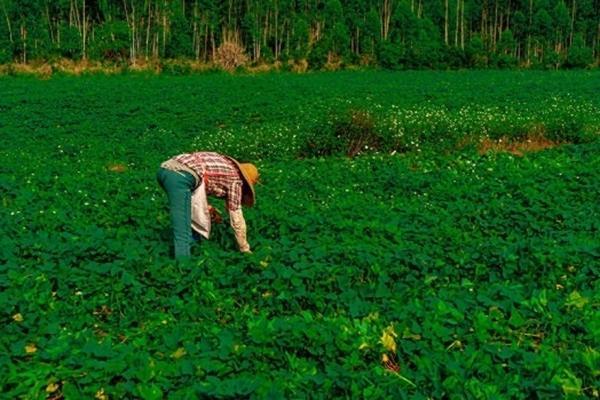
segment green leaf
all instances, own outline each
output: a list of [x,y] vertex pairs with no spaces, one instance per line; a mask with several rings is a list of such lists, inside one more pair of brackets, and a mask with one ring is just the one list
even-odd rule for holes
[[560,385],[564,393],[567,397],[580,396],[582,392],[582,380],[575,376],[572,372],[567,369],[563,369],[560,373],[555,375],[552,379],[552,383]]
[[147,385],[149,384],[139,384],[137,388],[139,395],[145,400],[159,400],[163,398],[163,394],[161,390],[157,385],[153,384]]
[[577,291],[573,291],[567,298],[565,305],[569,306],[573,306],[579,309],[582,309],[589,301],[589,299],[585,297],[581,296],[581,294]]
[[523,326],[526,322],[521,313],[516,309],[514,309],[511,313],[511,315],[508,322],[512,326],[516,328],[519,328]]

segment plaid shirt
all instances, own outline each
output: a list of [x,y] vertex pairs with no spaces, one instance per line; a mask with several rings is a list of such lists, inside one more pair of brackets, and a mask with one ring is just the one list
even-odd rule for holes
[[197,153],[182,154],[172,158],[195,171],[205,182],[207,194],[215,196],[219,198],[226,198],[227,208],[231,211],[235,211],[241,208],[242,190],[243,182],[237,167],[234,162],[223,156],[214,152],[195,152]]

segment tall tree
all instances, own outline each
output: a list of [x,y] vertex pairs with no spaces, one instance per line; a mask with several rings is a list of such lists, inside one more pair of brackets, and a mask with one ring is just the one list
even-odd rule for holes
[[289,58],[310,58],[312,65],[317,67],[333,57],[341,57],[353,62],[373,62],[376,56],[388,65],[424,66],[447,65],[450,57],[454,66],[469,65],[473,51],[481,55],[480,60],[512,56],[521,65],[542,64],[551,57],[554,65],[560,64],[570,53],[572,61],[581,49],[589,49],[597,64],[600,56],[600,0],[255,0],[0,0],[0,62],[16,61],[49,60],[57,57],[117,61],[128,60],[131,64],[141,60],[169,58],[188,58],[206,62],[215,61],[216,51],[225,41],[234,40],[245,48],[253,62],[285,60]]

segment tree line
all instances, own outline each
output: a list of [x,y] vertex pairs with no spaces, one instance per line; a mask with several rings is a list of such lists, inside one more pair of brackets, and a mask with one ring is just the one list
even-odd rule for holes
[[377,65],[389,68],[531,67],[552,68],[597,66],[600,61],[600,0],[0,0],[0,63],[46,61],[64,58],[129,63],[153,60],[182,59],[208,63],[214,62],[223,46],[233,44],[243,51],[245,63],[256,64],[305,60],[311,68],[318,69],[330,64]]

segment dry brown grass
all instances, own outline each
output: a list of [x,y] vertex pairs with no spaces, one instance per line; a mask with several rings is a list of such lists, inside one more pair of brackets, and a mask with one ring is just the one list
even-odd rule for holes
[[536,152],[556,147],[564,143],[562,143],[550,140],[541,135],[530,135],[525,138],[518,140],[511,140],[505,137],[497,140],[486,138],[479,142],[478,150],[480,154],[483,154],[491,152],[506,152],[518,156],[522,156],[527,153]]
[[14,72],[20,74],[33,74],[37,75],[40,79],[47,79],[51,77],[53,70],[51,66],[47,64],[16,64],[12,67],[14,67]]
[[245,68],[247,72],[252,73],[266,73],[279,70],[281,66],[281,62],[277,62],[273,64],[260,63],[259,65],[249,66]]
[[[152,60],[138,59],[135,63],[128,65],[128,69],[135,72],[149,72],[153,73],[158,74],[162,72],[162,66],[159,60]],[[120,68],[121,72],[124,68]]]
[[299,59],[301,60],[293,61],[289,61],[289,64],[291,64],[291,71],[297,73],[303,73],[307,72],[309,65],[308,61],[305,59]]
[[189,63],[191,70],[191,71],[198,72],[205,72],[211,70],[215,68],[215,64],[208,62],[210,63],[198,61],[193,61]]
[[97,73],[112,74],[121,72],[122,68],[115,66],[104,65],[98,62],[92,62],[85,60],[74,61],[66,59],[62,59],[51,63],[41,62],[34,62],[27,64],[17,63],[2,65],[0,67],[0,75],[30,75],[38,77],[41,79],[47,79],[57,72],[73,75],[80,75],[84,73]]
[[53,71],[51,66],[46,64],[30,64],[14,63],[0,66],[0,75],[12,75],[16,74],[21,75],[33,75],[38,77],[41,79],[47,79],[51,76]]
[[27,64],[16,63],[3,65],[0,65],[0,75],[30,75],[38,77],[42,79],[48,79],[55,73],[60,73],[77,76],[84,74],[117,74],[122,73],[126,68],[133,71],[161,73],[161,63],[154,61],[141,59],[130,65],[121,65],[107,64],[95,61],[61,59],[50,63],[42,62],[34,62]]
[[248,61],[248,57],[240,39],[239,32],[231,31],[223,31],[223,41],[217,49],[215,59],[216,64],[226,71],[234,71],[235,69],[246,65]]
[[377,63],[376,59],[373,56],[365,54],[366,55],[361,55],[359,64],[361,67],[370,66],[375,66]]
[[85,73],[94,73],[115,74],[121,72],[121,67],[104,65],[102,63],[88,60],[77,60],[77,61],[65,59],[62,59],[51,64],[53,71],[78,76]]
[[[263,63],[252,66],[247,65],[247,56],[238,54],[242,49],[238,48],[233,51],[239,55],[230,55],[232,58],[222,64],[219,60],[212,62],[185,60],[168,60],[138,59],[133,62],[118,64],[103,63],[98,61],[61,59],[53,62],[34,62],[26,64],[17,63],[0,65],[0,75],[29,75],[44,79],[49,79],[56,73],[78,76],[85,74],[103,74],[108,75],[124,73],[124,71],[153,73],[158,74],[165,72],[171,66],[179,66],[182,70],[192,73],[200,73],[218,69],[232,71],[236,68],[242,66],[246,72],[260,74],[285,69],[297,73],[306,73],[310,67],[305,59],[287,61],[285,65],[280,61],[272,63]],[[338,69],[341,64],[334,61],[325,68],[333,70]]]
[[328,53],[327,61],[324,66],[324,69],[328,71],[337,71],[341,69],[342,67],[342,60],[340,56],[332,52]]

